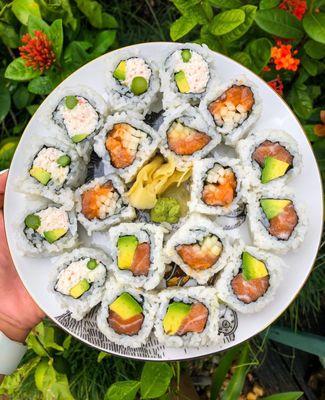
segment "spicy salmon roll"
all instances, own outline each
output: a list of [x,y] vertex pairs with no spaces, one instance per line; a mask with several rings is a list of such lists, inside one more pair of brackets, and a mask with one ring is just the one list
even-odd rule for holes
[[240,77],[223,86],[215,86],[211,88],[201,103],[200,106],[201,111],[210,125],[214,126],[223,137],[226,145],[235,145],[244,135],[247,131],[258,118],[261,112],[261,103],[256,89],[253,83],[249,82],[245,77]]
[[238,159],[220,158],[216,156],[215,158],[208,158],[193,162],[193,176],[191,188],[191,199],[188,205],[191,212],[198,212],[210,215],[226,215],[236,210],[243,202],[243,189],[242,185],[243,177],[243,173]]
[[136,288],[133,286],[119,285],[115,280],[111,280],[107,285],[106,291],[97,315],[97,324],[99,329],[108,339],[117,344],[127,347],[137,348],[146,343],[152,330],[155,316],[157,308],[157,304],[153,301],[153,295]]
[[126,220],[131,220],[135,218],[135,211],[128,203],[125,194],[125,185],[117,175],[111,174],[100,178],[96,178],[80,187],[75,193],[76,209],[78,221],[83,225],[89,236],[93,232],[106,230],[111,226]]
[[217,79],[216,66],[210,51],[205,45],[191,44],[188,43],[181,46],[175,51],[168,55],[160,72],[161,81],[163,96],[163,108],[166,109],[176,107],[185,103],[189,103],[193,105],[197,105],[206,93],[209,87],[216,83]]
[[67,211],[64,207],[57,204],[47,204],[24,213],[22,220],[18,228],[18,246],[24,254],[37,257],[40,256],[56,254],[61,252],[66,249],[70,249],[76,246],[78,237],[77,230],[77,221],[74,211]]
[[219,342],[221,337],[218,333],[218,303],[217,294],[215,289],[202,286],[195,287],[173,288],[166,289],[161,291],[156,298],[156,301],[159,305],[154,328],[154,332],[160,343],[173,347],[196,347],[203,346]]
[[77,320],[81,320],[90,310],[100,302],[103,296],[107,274],[107,269],[110,263],[108,258],[102,250],[83,247],[64,254],[55,261],[55,270],[50,287],[51,292],[52,292],[64,308],[71,312],[71,317]]
[[123,111],[131,110],[141,115],[145,115],[156,98],[160,87],[160,83],[158,74],[158,70],[155,64],[144,57],[138,51],[128,50],[124,50],[116,56],[112,53],[109,58],[107,65],[107,95],[110,108],[114,111]]
[[172,158],[177,162],[179,166],[183,164],[190,163],[195,159],[200,159],[204,157],[213,149],[217,146],[222,137],[213,130],[204,120],[197,108],[192,107],[186,104],[175,109],[170,109],[164,113],[164,120],[158,131],[159,136],[163,139],[160,145],[160,151],[168,159]]
[[154,289],[160,282],[164,275],[165,269],[162,252],[163,235],[165,231],[162,227],[144,223],[124,223],[109,230],[109,235],[110,253],[113,259],[113,263],[111,269],[117,280],[123,284],[129,284],[138,288],[142,287],[147,290]]
[[253,187],[265,187],[271,184],[283,184],[299,174],[301,170],[302,158],[297,143],[294,138],[284,131],[280,130],[266,130],[261,132],[257,132],[250,135],[245,139],[241,140],[237,145],[237,150],[243,166],[246,170],[246,178],[247,184]]
[[284,262],[278,257],[251,246],[245,246],[242,242],[232,251],[232,256],[227,266],[220,274],[216,283],[216,287],[219,299],[226,303],[230,307],[238,312],[247,313],[253,313],[261,310],[274,299],[278,287],[282,279],[282,270],[287,267]]
[[139,170],[149,159],[155,152],[159,144],[160,139],[156,131],[142,121],[126,113],[121,113],[108,117],[104,126],[101,132],[95,139],[94,149],[97,154],[104,162],[108,170],[111,170],[121,176],[126,183],[130,182],[135,176]]
[[306,232],[308,223],[305,213],[305,209],[295,198],[291,193],[281,188],[275,188],[272,190],[264,190],[263,192],[251,193],[248,197],[247,209],[248,211],[248,219],[251,233],[253,237],[254,244],[262,249],[274,251],[278,253],[286,253],[291,250],[297,248],[303,240]]
[[233,240],[229,235],[227,236],[223,230],[217,226],[209,219],[198,214],[192,214],[189,218],[168,240],[164,249],[164,253],[167,259],[172,261],[177,265],[189,276],[193,278],[200,284],[206,284],[211,277],[226,266],[231,252]]

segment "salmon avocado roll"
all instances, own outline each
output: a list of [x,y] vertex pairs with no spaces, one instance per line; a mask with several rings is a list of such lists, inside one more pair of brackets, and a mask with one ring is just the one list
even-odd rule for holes
[[152,328],[157,306],[153,301],[152,295],[146,293],[139,289],[135,289],[128,286],[119,286],[116,281],[108,281],[107,288],[101,306],[98,312],[97,323],[100,330],[105,336],[116,344],[120,344],[126,347],[129,346],[134,348],[139,347],[147,341]]

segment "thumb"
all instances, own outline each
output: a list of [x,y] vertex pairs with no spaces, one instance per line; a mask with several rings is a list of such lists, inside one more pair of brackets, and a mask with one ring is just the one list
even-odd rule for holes
[[3,207],[4,195],[6,183],[8,175],[8,172],[6,171],[2,171],[4,172],[0,172],[0,209],[4,208]]

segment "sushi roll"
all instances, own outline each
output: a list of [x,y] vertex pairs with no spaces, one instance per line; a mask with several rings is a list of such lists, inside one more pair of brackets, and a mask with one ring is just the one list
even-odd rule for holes
[[225,269],[222,271],[216,284],[219,299],[226,303],[230,307],[238,312],[247,313],[253,313],[261,310],[274,299],[277,289],[282,279],[282,270],[286,268],[285,263],[278,257],[260,250],[257,247],[245,246],[242,242],[232,253],[232,257]]
[[159,305],[155,321],[154,332],[160,343],[173,347],[198,347],[208,345],[219,342],[221,337],[218,333],[218,303],[217,294],[215,289],[202,286],[197,287],[177,288],[171,288],[163,290],[158,294],[156,300]]
[[158,305],[153,300],[153,295],[145,292],[132,286],[119,285],[114,281],[107,283],[107,288],[99,310],[97,316],[97,324],[99,329],[108,339],[117,344],[127,347],[137,348],[145,344],[152,330],[155,316]]
[[188,43],[183,45],[168,55],[160,72],[162,90],[163,94],[163,109],[176,107],[185,103],[189,103],[193,105],[197,105],[206,93],[208,88],[214,85],[217,79],[216,67],[210,51],[206,45],[190,44]]
[[89,311],[101,301],[104,292],[107,273],[107,269],[110,263],[108,258],[102,250],[82,247],[74,250],[61,256],[55,263],[55,272],[51,282],[50,289],[64,308],[71,312],[71,317],[77,320],[81,320]]
[[224,139],[226,145],[235,145],[243,136],[252,125],[260,116],[262,107],[261,102],[254,84],[250,82],[244,77],[240,77],[231,81],[230,83],[222,86],[213,86],[209,91],[200,104],[200,110],[210,125],[214,126]]
[[211,277],[226,266],[230,255],[232,251],[232,240],[226,236],[224,231],[207,218],[193,213],[186,222],[170,237],[165,246],[164,253],[167,259],[172,261],[182,269],[188,276],[193,278],[200,284],[206,284]]
[[160,83],[158,74],[158,70],[155,64],[144,57],[137,51],[130,50],[120,51],[116,57],[113,52],[109,58],[107,66],[107,90],[108,102],[111,110],[115,111],[131,110],[140,115],[145,115],[148,111],[151,105],[156,99],[160,87]]
[[284,131],[280,130],[265,130],[265,131],[253,133],[246,138],[238,142],[237,147],[237,151],[240,157],[243,167],[246,171],[245,175],[246,177],[247,185],[254,187],[268,187],[272,184],[283,184],[299,174],[301,170],[302,159],[297,143],[294,138]]
[[78,220],[86,230],[89,236],[93,232],[106,230],[111,226],[126,220],[131,220],[135,218],[135,211],[128,203],[125,196],[125,185],[117,175],[111,174],[100,178],[96,178],[80,187],[75,193],[76,211]]
[[159,144],[160,139],[156,131],[142,121],[133,117],[132,115],[125,113],[121,113],[108,117],[104,127],[100,133],[95,139],[94,149],[97,154],[104,162],[109,170],[115,172],[123,178],[126,183],[130,182],[136,175],[139,170],[149,159],[155,152]]
[[51,123],[53,129],[59,130],[61,136],[76,148],[77,152],[88,162],[92,146],[92,142],[94,137],[100,130],[103,124],[103,120],[107,113],[107,106],[103,98],[91,89],[85,86],[79,86],[56,90],[49,98],[49,105],[43,119],[46,126]]
[[46,139],[40,144],[38,143],[33,150],[34,156],[26,162],[24,176],[18,181],[17,188],[21,192],[38,196],[44,197],[54,202],[64,205],[67,210],[72,209],[74,205],[72,188],[73,190],[84,182],[86,175],[86,166],[76,151],[67,144],[61,141],[60,143],[50,139]]
[[286,253],[291,250],[296,249],[303,241],[308,225],[304,207],[297,202],[295,198],[291,193],[280,188],[256,193],[250,193],[247,204],[248,218],[251,233],[253,237],[254,245],[262,249],[269,250],[279,253]]
[[67,249],[70,249],[76,246],[78,237],[77,230],[77,221],[74,211],[68,211],[62,206],[55,204],[49,204],[40,208],[31,210],[23,216],[22,221],[18,229],[18,246],[24,254],[32,256],[40,256],[57,254]]
[[243,197],[244,191],[242,186],[243,176],[243,172],[239,160],[235,159],[221,158],[216,157],[214,158],[207,158],[203,160],[195,161],[193,165],[193,176],[191,188],[191,198],[188,205],[191,212],[198,212],[210,215],[225,215],[229,214],[237,209],[243,201]]
[[164,275],[165,270],[165,266],[162,253],[163,235],[165,231],[162,227],[159,227],[152,224],[140,223],[124,223],[111,228],[109,232],[110,253],[113,259],[113,263],[111,269],[118,281],[123,284],[128,284],[138,288],[143,288],[147,290],[154,289],[160,282]]
[[221,136],[205,122],[197,108],[192,107],[186,104],[175,109],[170,109],[164,113],[164,121],[158,131],[159,136],[163,138],[160,147],[161,153],[168,159],[173,158],[178,166],[185,164],[204,157],[220,142]]

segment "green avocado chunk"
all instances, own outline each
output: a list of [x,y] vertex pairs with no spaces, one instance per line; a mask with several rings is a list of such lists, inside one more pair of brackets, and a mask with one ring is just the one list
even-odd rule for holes
[[71,296],[76,299],[80,297],[87,291],[90,289],[90,285],[88,281],[85,279],[83,279],[76,285],[72,288],[70,290],[70,296]]
[[126,61],[121,61],[116,68],[113,73],[113,77],[121,81],[124,81],[126,77]]
[[60,156],[57,160],[57,164],[62,167],[65,167],[71,164],[71,158],[67,155],[64,155]]
[[47,185],[47,184],[51,179],[51,174],[45,170],[39,167],[35,167],[32,167],[29,172],[31,176],[45,186]]
[[291,200],[279,199],[261,199],[260,202],[262,208],[268,220],[269,220],[275,217],[280,214],[287,205],[291,204]]
[[151,209],[150,213],[150,217],[152,221],[158,223],[167,222],[172,224],[178,222],[181,214],[181,208],[179,203],[176,199],[172,198],[159,198],[156,204],[153,209]]
[[67,233],[67,229],[62,229],[56,229],[49,231],[44,232],[44,236],[47,241],[51,244],[55,242],[65,235]]
[[119,269],[130,269],[132,264],[135,252],[138,245],[138,240],[135,235],[131,235],[129,236],[123,236],[119,237],[117,244],[118,250],[118,265]]
[[183,62],[189,62],[190,58],[191,60],[192,55],[190,50],[186,49],[182,50],[181,54]]
[[266,157],[264,166],[262,170],[261,178],[261,182],[264,184],[284,175],[288,169],[290,165],[290,164],[272,157]]
[[65,104],[67,108],[72,109],[78,104],[78,100],[76,96],[67,96],[65,99]]
[[186,304],[182,302],[174,302],[169,305],[165,316],[163,320],[163,327],[166,334],[171,335],[175,335],[180,327],[185,317],[189,314],[191,306],[190,304]]
[[97,267],[98,263],[95,259],[90,259],[87,263],[87,268],[91,270],[93,270]]
[[190,89],[189,85],[185,76],[185,72],[184,71],[180,71],[175,74],[175,81],[178,88],[181,93],[189,93]]
[[146,92],[148,88],[148,83],[146,79],[140,76],[137,76],[133,78],[131,85],[131,90],[133,93],[134,94],[138,96]]
[[249,253],[247,252],[243,252],[242,257],[242,263],[243,279],[248,280],[260,278],[267,276],[268,276],[268,272],[264,262],[261,261],[256,258]]
[[73,142],[74,143],[78,143],[82,141],[90,135],[86,134],[78,134],[76,135],[75,135],[71,138]]
[[135,300],[133,296],[126,292],[123,292],[120,296],[115,299],[113,303],[110,304],[109,309],[118,314],[122,319],[126,320],[131,318],[135,316],[136,315],[141,314],[143,310],[141,305]]
[[40,227],[41,223],[40,217],[37,215],[31,214],[26,217],[24,222],[26,226],[27,227],[31,229],[36,230]]

